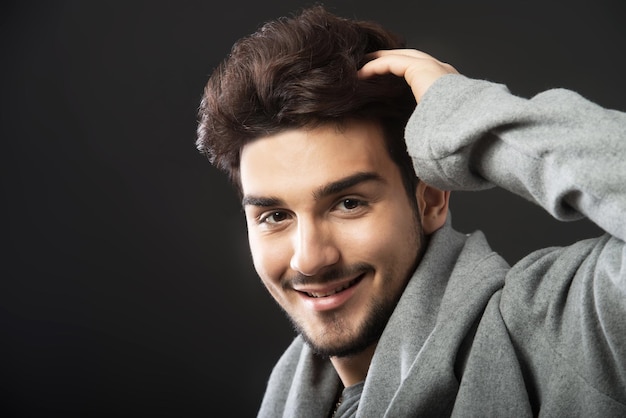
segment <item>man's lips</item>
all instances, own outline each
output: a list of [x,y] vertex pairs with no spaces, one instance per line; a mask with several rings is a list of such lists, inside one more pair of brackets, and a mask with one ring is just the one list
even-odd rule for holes
[[331,284],[326,284],[323,286],[315,285],[301,286],[297,286],[293,289],[312,298],[321,298],[331,296],[338,293],[343,291],[355,285],[363,279],[365,273],[361,273],[358,277],[352,279],[346,280],[339,282],[335,282]]

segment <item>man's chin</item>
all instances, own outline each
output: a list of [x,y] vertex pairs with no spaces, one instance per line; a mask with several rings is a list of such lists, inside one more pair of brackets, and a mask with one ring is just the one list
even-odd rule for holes
[[325,332],[321,335],[316,336],[307,333],[305,329],[290,316],[288,316],[295,330],[316,354],[323,357],[349,357],[359,354],[377,342],[380,338],[395,307],[396,300],[391,302],[374,304],[368,311],[369,313],[361,324],[356,326],[347,322],[339,317],[332,318],[324,326]]
[[313,338],[301,329],[296,328],[296,330],[301,336],[307,345],[318,355],[325,358],[336,357],[350,357],[361,353],[370,347],[378,341],[384,329],[386,322],[381,320],[376,326],[363,327],[360,332],[350,337],[343,335],[337,335],[334,337],[325,336],[325,341]]

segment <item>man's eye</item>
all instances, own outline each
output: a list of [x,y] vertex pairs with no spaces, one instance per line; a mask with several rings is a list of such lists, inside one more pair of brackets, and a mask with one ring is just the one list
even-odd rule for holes
[[339,203],[337,207],[341,210],[345,210],[350,211],[354,210],[360,207],[361,206],[365,206],[365,202],[361,201],[361,200],[349,198],[350,199],[344,199]]
[[276,224],[285,220],[289,217],[288,216],[285,212],[277,211],[273,211],[275,212],[270,212],[261,216],[260,221],[260,223]]

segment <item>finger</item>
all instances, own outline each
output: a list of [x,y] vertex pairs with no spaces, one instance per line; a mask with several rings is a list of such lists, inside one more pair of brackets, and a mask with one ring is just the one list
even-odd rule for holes
[[392,49],[388,50],[379,50],[366,54],[366,57],[373,59],[385,56],[394,55],[401,55],[410,57],[421,58],[427,58],[435,60],[435,58],[428,54],[422,51],[414,49]]
[[[366,63],[358,72],[358,76],[361,78],[368,78],[376,75],[393,74],[399,77],[404,77],[408,68],[413,65],[419,65],[419,60],[428,60],[425,58],[420,58],[414,55],[407,55],[395,53],[385,53]],[[383,51],[377,51],[377,53],[381,53]]]

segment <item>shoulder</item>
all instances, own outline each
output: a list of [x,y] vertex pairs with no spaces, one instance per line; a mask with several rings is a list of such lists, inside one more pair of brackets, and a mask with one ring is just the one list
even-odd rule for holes
[[551,381],[550,385],[556,388],[561,384],[578,386],[578,390],[626,403],[626,346],[623,341],[626,330],[626,271],[624,267],[625,249],[622,241],[606,234],[598,238],[585,240],[563,248],[549,248],[534,252],[513,266],[506,276],[500,303],[500,311],[520,360],[529,374],[538,381]]

